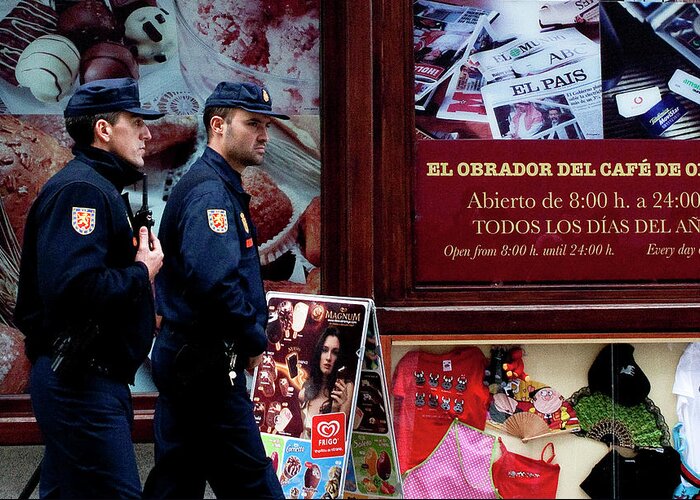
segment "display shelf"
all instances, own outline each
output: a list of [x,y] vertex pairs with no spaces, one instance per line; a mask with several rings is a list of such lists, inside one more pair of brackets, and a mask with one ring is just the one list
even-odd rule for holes
[[[700,339],[696,334],[677,335],[660,332],[651,336],[632,335],[628,336],[553,335],[541,336],[504,335],[500,336],[473,335],[451,336],[392,336],[383,338],[387,370],[390,378],[399,362],[409,351],[422,350],[437,353],[444,353],[461,346],[476,346],[489,358],[491,345],[500,345],[509,347],[520,346],[525,350],[524,362],[526,371],[533,380],[550,385],[567,398],[583,387],[588,386],[588,370],[603,346],[608,343],[630,343],[634,348],[634,359],[651,383],[649,397],[660,410],[670,431],[677,422],[676,407],[676,397],[672,391],[678,361],[689,343]],[[501,437],[509,451],[538,459],[545,444],[550,441],[554,444],[556,455],[555,462],[561,465],[557,498],[589,498],[579,486],[597,462],[609,452],[608,446],[602,442],[568,433],[564,433],[536,439],[524,443],[518,438],[487,425],[486,432]]]

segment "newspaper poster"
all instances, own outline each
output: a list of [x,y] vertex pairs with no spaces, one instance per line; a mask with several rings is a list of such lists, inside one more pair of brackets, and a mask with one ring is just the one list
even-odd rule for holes
[[[275,292],[268,292],[267,299],[269,320],[267,330],[268,346],[254,375],[251,394],[256,422],[261,432],[263,443],[287,498],[337,498],[343,496],[348,468],[356,478],[355,468],[349,467],[353,432],[357,429],[382,429],[395,448],[390,416],[380,417],[382,405],[376,408],[357,401],[366,393],[366,385],[377,386],[377,379],[367,379],[365,368],[374,364],[380,367],[376,335],[367,334],[377,324],[372,300]],[[378,491],[388,497],[400,496],[401,490],[395,451],[377,457],[376,473],[372,480]],[[382,371],[380,382],[385,384]],[[354,486],[352,477],[348,482]]]
[[417,0],[414,4],[414,33],[413,38],[414,48],[415,100],[420,101],[432,90],[443,81],[454,71],[455,67],[465,54],[465,50],[481,16],[486,15],[490,18],[494,17],[495,13],[485,11],[477,8],[451,5],[423,0]]
[[442,102],[436,116],[443,119],[484,122],[488,121],[481,93],[481,88],[486,82],[476,65],[469,61],[469,56],[475,53],[490,50],[504,43],[496,35],[491,24],[488,20],[488,16],[482,15],[470,40],[464,58],[459,62],[459,67],[451,76]]
[[563,52],[561,56],[552,58],[550,64],[562,64],[566,63],[568,53],[578,54],[581,50],[579,46],[584,46],[586,51],[594,51],[597,44],[574,28],[565,28],[557,30],[545,32],[530,36],[520,37],[496,49],[475,53],[470,56],[470,60],[476,65],[486,80],[490,82],[506,80],[518,76],[513,67],[518,60],[540,52],[549,48]]
[[597,58],[589,57],[576,63],[557,68],[541,74],[492,83],[482,87],[482,93],[486,107],[493,138],[550,139],[578,138],[583,139],[603,139],[602,118],[601,68]]
[[568,0],[544,3],[540,8],[539,17],[540,26],[543,28],[559,26],[576,25],[584,24],[588,23],[595,24],[599,23],[599,0]]

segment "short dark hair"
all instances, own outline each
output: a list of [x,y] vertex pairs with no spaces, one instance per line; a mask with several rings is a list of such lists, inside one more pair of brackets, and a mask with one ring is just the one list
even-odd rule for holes
[[226,121],[228,117],[232,114],[232,112],[239,108],[209,106],[211,107],[205,107],[203,115],[203,121],[207,135],[207,138],[209,138],[211,129],[210,123],[212,116],[220,116]]
[[122,111],[109,112],[92,115],[84,115],[72,117],[65,117],[65,123],[66,129],[71,138],[75,141],[76,145],[91,145],[94,140],[94,128],[97,121],[103,119],[112,125],[116,123]]

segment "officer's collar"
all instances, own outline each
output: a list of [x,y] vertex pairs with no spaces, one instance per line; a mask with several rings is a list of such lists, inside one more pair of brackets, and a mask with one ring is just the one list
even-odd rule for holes
[[134,183],[142,179],[144,174],[136,169],[132,164],[112,153],[92,146],[79,146],[77,145],[73,147],[73,153],[77,159],[85,161],[90,165],[101,175],[111,182],[120,191],[125,187]]
[[239,193],[245,194],[242,185],[242,181],[241,174],[232,168],[228,162],[217,152],[210,147],[208,145],[202,155],[202,159],[210,166],[216,170],[219,175]]

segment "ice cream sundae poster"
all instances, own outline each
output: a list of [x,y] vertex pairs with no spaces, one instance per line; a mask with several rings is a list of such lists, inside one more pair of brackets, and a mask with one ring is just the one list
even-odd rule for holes
[[[253,216],[259,235],[258,243],[268,290],[314,293],[320,292],[320,200],[319,43],[319,0],[296,2],[288,9],[285,3],[269,0],[9,0],[0,2],[0,146],[4,165],[0,174],[0,247],[6,257],[0,263],[0,280],[5,284],[0,291],[0,395],[27,392],[30,365],[24,353],[23,337],[12,322],[25,218],[42,185],[71,159],[73,142],[64,127],[63,110],[78,85],[102,78],[131,77],[138,81],[142,106],[163,111],[167,116],[148,124],[152,137],[147,143],[144,171],[148,176],[149,207],[153,212],[157,231],[165,203],[172,188],[207,145],[201,117],[204,101],[219,80],[253,81],[268,86],[275,108],[291,116],[289,121],[275,120],[270,129],[271,138],[263,166],[249,169],[243,181],[252,193]],[[155,392],[147,362],[138,373],[134,392]],[[142,189],[141,183],[127,188],[133,210],[141,207]]]
[[[360,404],[363,384],[367,386],[367,372],[373,387],[385,385],[384,381],[375,378],[383,375],[372,300],[290,293],[269,292],[267,297],[269,320],[267,329],[268,347],[254,376],[251,396],[256,420],[260,428],[268,455],[272,461],[287,498],[336,498],[349,486],[348,491],[356,491],[354,466],[350,464],[352,436],[360,428],[381,433],[391,447],[393,435],[387,424],[387,415],[383,412],[386,389],[375,390],[378,409],[373,409],[371,403]],[[394,474],[394,485],[385,487],[384,493],[397,490],[395,453],[382,454],[381,472],[387,478]],[[378,448],[377,458],[385,450]]]

